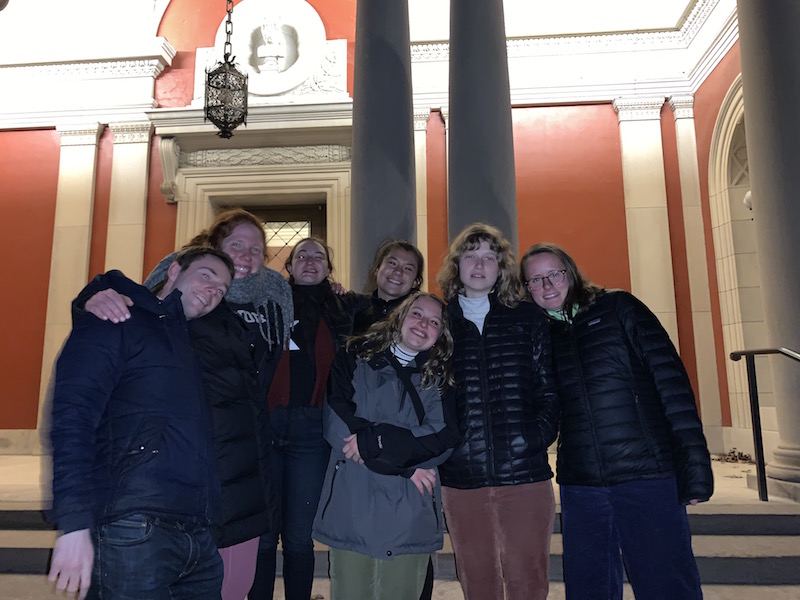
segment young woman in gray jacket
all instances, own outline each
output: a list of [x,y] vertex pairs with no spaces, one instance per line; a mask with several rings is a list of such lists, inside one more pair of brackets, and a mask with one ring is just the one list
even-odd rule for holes
[[330,547],[331,594],[333,599],[419,600],[430,554],[443,546],[443,522],[439,497],[440,489],[436,466],[446,459],[459,439],[448,364],[452,351],[452,341],[441,301],[433,295],[415,292],[385,320],[375,325],[363,336],[354,339],[337,356],[331,372],[328,397],[324,409],[324,433],[332,449],[312,536]]

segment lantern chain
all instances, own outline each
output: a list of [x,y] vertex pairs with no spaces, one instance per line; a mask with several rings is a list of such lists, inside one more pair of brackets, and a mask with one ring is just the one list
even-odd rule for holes
[[231,42],[232,26],[233,0],[227,0],[226,3],[227,18],[225,23],[226,39],[224,46],[224,61],[228,63],[232,62],[231,56],[232,50]]

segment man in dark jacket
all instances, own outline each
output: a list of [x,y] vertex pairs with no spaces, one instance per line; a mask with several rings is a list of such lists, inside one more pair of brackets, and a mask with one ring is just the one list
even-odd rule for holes
[[209,248],[191,248],[179,254],[169,269],[166,283],[157,296],[114,271],[100,277],[135,301],[131,311],[139,316],[119,325],[85,314],[77,320],[56,364],[51,437],[53,453],[53,516],[62,533],[54,547],[50,578],[58,587],[85,598],[91,585],[93,594],[106,598],[135,598],[176,597],[218,599],[223,567],[208,528],[219,495],[199,365],[192,349],[186,321],[204,316],[220,303],[230,284],[234,268],[228,256]]

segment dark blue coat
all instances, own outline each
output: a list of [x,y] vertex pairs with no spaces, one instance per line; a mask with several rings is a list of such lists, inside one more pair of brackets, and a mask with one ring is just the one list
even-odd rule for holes
[[144,288],[113,271],[101,277],[113,281],[113,288],[133,298],[132,319],[117,325],[86,314],[77,319],[57,362],[52,410],[53,490],[53,517],[64,532],[88,528],[131,514],[140,513],[174,519],[196,519],[209,523],[218,502],[218,484],[213,467],[213,450],[199,364],[194,354],[180,300],[180,292],[174,292],[162,301]]

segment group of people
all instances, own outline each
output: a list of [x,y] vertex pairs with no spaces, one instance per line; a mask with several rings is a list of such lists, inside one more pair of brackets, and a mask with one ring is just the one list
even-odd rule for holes
[[413,600],[431,598],[433,583],[432,553],[442,547],[446,519],[465,600],[547,598],[555,501],[547,449],[557,440],[566,594],[572,600],[617,600],[622,598],[623,564],[638,599],[702,598],[684,506],[710,499],[713,487],[709,455],[685,368],[656,317],[629,292],[604,290],[585,278],[565,250],[548,242],[532,245],[519,262],[501,231],[477,222],[453,239],[437,279],[444,299],[420,291],[425,266],[420,251],[407,241],[390,241],[379,247],[370,270],[367,294],[348,293],[332,282],[333,255],[323,240],[312,237],[297,242],[285,263],[289,280],[264,266],[266,244],[260,220],[238,208],[223,213],[179,253],[165,257],[141,287],[114,270],[93,280],[73,302],[73,329],[56,364],[52,411],[53,517],[62,533],[54,548],[50,579],[81,598],[266,600],[273,597],[279,541],[286,600],[309,600],[314,574],[314,539],[328,545],[332,600]]

